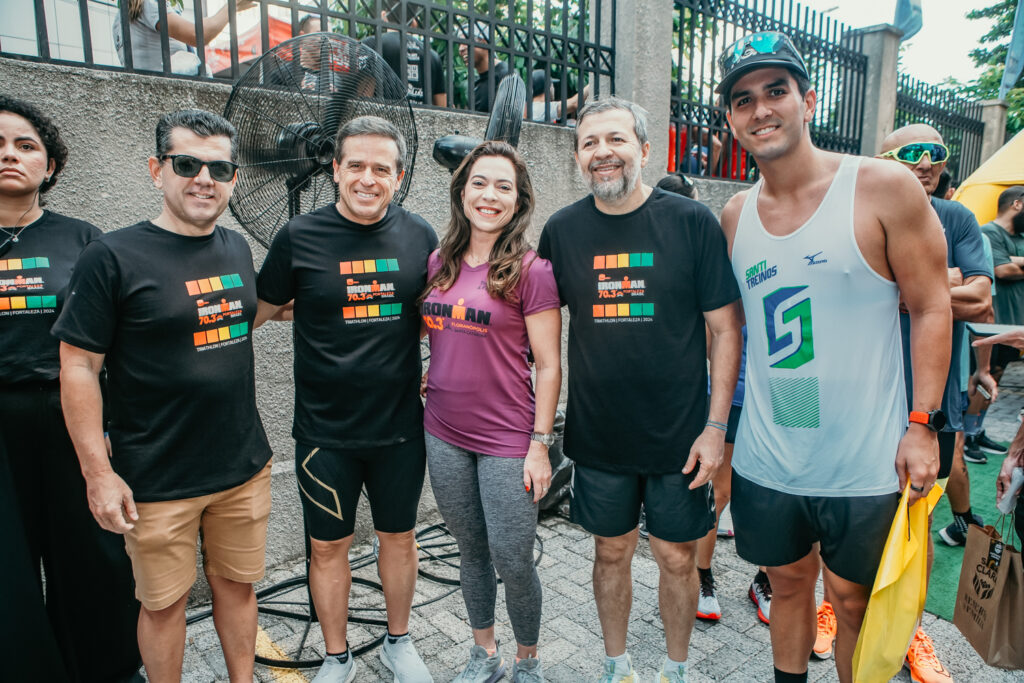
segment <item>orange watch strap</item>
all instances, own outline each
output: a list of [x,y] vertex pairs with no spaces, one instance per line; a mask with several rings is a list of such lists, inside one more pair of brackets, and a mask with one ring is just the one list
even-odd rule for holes
[[918,411],[910,411],[909,416],[909,421],[921,424],[928,425],[930,422],[930,418],[928,412]]

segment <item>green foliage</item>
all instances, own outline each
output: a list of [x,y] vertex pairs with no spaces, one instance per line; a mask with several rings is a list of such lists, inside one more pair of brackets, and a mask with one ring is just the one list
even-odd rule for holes
[[[966,17],[973,20],[984,19],[993,21],[993,26],[980,40],[980,46],[969,53],[976,66],[985,68],[982,74],[976,80],[965,84],[952,79],[946,82],[963,96],[979,100],[994,99],[998,97],[999,89],[1005,68],[1006,57],[1012,32],[1017,0],[1001,0],[988,7],[969,11]],[[1021,77],[1007,95],[1007,138],[1024,129],[1024,77]]]

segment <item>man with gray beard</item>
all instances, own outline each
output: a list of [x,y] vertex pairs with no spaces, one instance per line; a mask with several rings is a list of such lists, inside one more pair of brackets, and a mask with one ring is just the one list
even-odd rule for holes
[[[627,629],[632,595],[631,566],[641,505],[645,506],[651,549],[659,568],[659,602],[668,650],[657,680],[667,683],[687,681],[687,654],[699,594],[695,558],[696,543],[715,523],[714,499],[709,484],[723,457],[725,431],[741,353],[738,290],[718,223],[710,211],[696,201],[643,184],[639,174],[650,158],[645,111],[633,103],[613,97],[592,101],[580,110],[574,137],[574,155],[581,175],[593,193],[553,215],[542,232],[538,253],[551,261],[563,304],[569,308],[568,359],[568,401],[564,449],[575,464],[571,493],[571,518],[595,537],[593,585],[605,648],[602,683],[637,681],[627,649]],[[705,322],[711,331],[711,397],[707,393]]]

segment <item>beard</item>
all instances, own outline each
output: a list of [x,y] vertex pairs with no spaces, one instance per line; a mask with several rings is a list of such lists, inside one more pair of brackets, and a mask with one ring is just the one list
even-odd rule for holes
[[1015,235],[1019,235],[1024,234],[1024,210],[1023,210],[1015,215],[1012,220],[1012,229]]
[[596,198],[604,202],[612,204],[619,202],[631,193],[636,187],[640,174],[640,166],[634,159],[622,161],[622,173],[621,178],[601,181],[595,178],[593,168],[605,162],[592,162],[589,168],[581,173],[590,190]]

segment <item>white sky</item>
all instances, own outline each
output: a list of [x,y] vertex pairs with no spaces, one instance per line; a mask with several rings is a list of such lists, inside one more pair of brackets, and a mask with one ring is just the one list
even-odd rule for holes
[[[928,83],[937,84],[951,76],[962,82],[973,80],[980,74],[967,54],[978,45],[980,37],[990,29],[991,22],[987,20],[968,20],[964,17],[968,11],[994,4],[994,0],[922,0],[923,24],[922,30],[903,44],[902,71]],[[801,4],[819,12],[830,10],[827,15],[846,24],[854,29],[884,23],[893,23],[896,0],[802,0]]]

